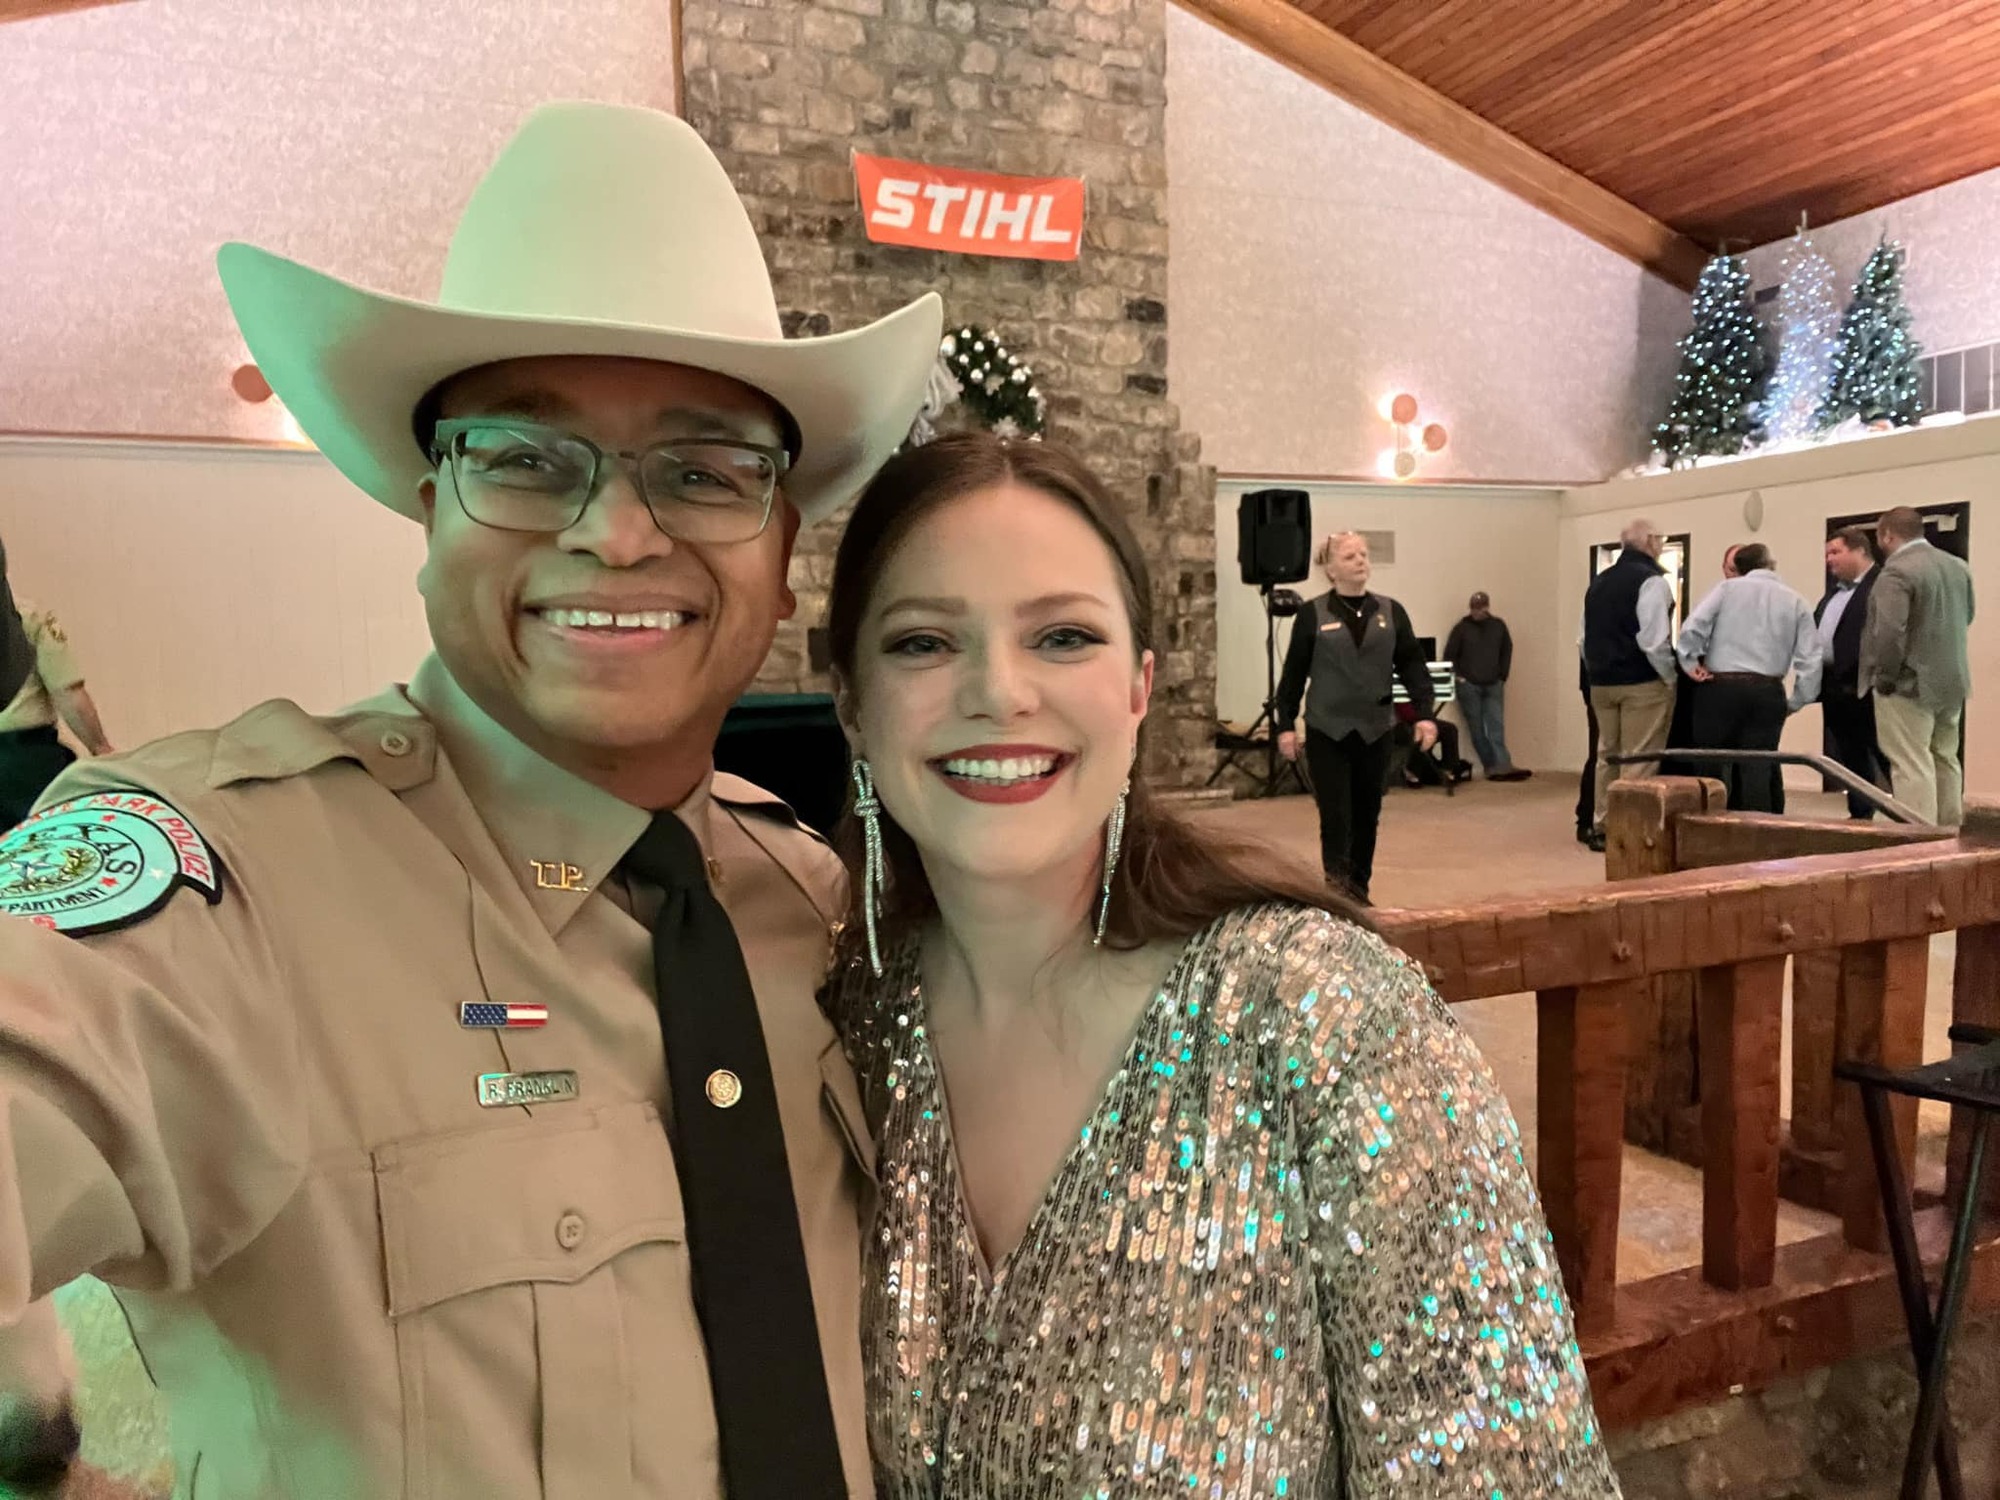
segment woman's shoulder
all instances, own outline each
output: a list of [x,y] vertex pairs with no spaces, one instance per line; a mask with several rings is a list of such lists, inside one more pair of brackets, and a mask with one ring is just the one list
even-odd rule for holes
[[1218,992],[1229,993],[1246,1017],[1259,1016],[1253,1029],[1273,1040],[1290,1042],[1307,1035],[1325,1040],[1330,1032],[1352,1036],[1375,1020],[1425,1007],[1429,1000],[1428,984],[1418,964],[1377,933],[1350,918],[1326,909],[1274,900],[1239,908],[1216,923],[1209,935],[1209,964],[1217,970]]
[[1219,950],[1263,953],[1292,970],[1334,969],[1413,970],[1415,962],[1374,931],[1350,917],[1330,909],[1289,900],[1271,900],[1238,907],[1217,921],[1210,931],[1210,940]]
[[877,976],[865,945],[848,941],[845,933],[836,947],[834,962],[819,994],[821,1009],[837,1030],[851,1057],[879,1029],[884,1018],[908,1007],[909,994],[915,980],[915,962],[911,944],[896,943],[881,951],[882,973]]

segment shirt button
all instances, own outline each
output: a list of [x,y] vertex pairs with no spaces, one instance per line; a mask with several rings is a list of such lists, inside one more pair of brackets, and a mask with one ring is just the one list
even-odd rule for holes
[[379,742],[381,750],[387,755],[399,757],[407,754],[415,747],[412,739],[400,730],[390,729],[383,733]]
[[585,1239],[586,1223],[582,1216],[573,1212],[561,1215],[556,1227],[556,1238],[559,1245],[566,1250],[574,1250]]

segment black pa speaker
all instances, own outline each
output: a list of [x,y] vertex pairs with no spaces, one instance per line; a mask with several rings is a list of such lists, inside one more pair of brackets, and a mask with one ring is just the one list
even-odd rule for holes
[[1246,492],[1239,499],[1238,530],[1238,563],[1244,584],[1261,587],[1304,580],[1311,572],[1311,526],[1309,493],[1303,490],[1275,488]]

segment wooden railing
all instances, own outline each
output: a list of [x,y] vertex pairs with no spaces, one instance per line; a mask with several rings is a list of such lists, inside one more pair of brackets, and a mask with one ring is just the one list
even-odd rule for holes
[[[1723,812],[1723,788],[1711,780],[1669,779],[1636,783],[1622,794],[1608,823],[1607,878],[1626,880],[1657,874],[1950,840],[1951,832],[1928,825],[1910,826],[1887,822],[1816,821]],[[1873,985],[1873,954],[1832,948],[1792,956],[1792,1113],[1780,1146],[1781,1192],[1790,1200],[1837,1214],[1844,1148],[1833,1084],[1839,997],[1851,959],[1863,988]],[[1684,973],[1655,975],[1638,1023],[1626,1097],[1626,1137],[1630,1142],[1698,1167],[1701,1162],[1697,975]],[[1921,1032],[1892,1039],[1891,1048],[1921,1046]],[[1921,1017],[1903,1017],[1920,1027]]]
[[[1558,896],[1453,909],[1383,912],[1383,931],[1424,965],[1448,1002],[1534,992],[1537,1030],[1537,1177],[1603,1420],[1612,1425],[1646,1419],[1902,1339],[1903,1327],[1857,1097],[1831,1076],[1836,1057],[1901,1067],[1921,1061],[1930,937],[1958,933],[1952,1019],[2000,1027],[2000,805],[1974,808],[1963,837],[1907,839],[1862,831],[1876,847],[1646,875]],[[1679,975],[1692,1004],[1691,1133],[1703,1171],[1701,1267],[1619,1285],[1617,1264],[1628,1079],[1661,1076],[1661,979]],[[1665,864],[1683,835],[1692,849],[1749,851],[1810,836],[1708,815],[1711,783],[1668,778],[1614,787],[1609,835]],[[1794,1086],[1794,1121],[1803,1097],[1819,1167],[1814,1198],[1840,1216],[1842,1231],[1780,1247],[1776,1242],[1782,1169],[1780,1058],[1786,966],[1804,957],[1809,1002],[1795,1006],[1812,1038]],[[1971,1294],[1975,1302],[2000,1302],[2000,1229],[1987,1225]],[[1898,1143],[1908,1168],[1917,1144],[1914,1100],[1894,1106]],[[1918,1215],[1926,1255],[1942,1256],[1945,1206]],[[1953,1202],[1963,1185],[1960,1153],[1953,1151],[1945,1194]]]

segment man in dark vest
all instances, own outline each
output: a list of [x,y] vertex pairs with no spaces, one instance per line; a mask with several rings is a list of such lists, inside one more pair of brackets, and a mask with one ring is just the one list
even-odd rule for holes
[[1599,723],[1600,755],[1590,847],[1602,851],[1610,785],[1617,778],[1658,775],[1657,761],[1614,765],[1612,757],[1658,751],[1665,746],[1674,708],[1676,667],[1672,643],[1673,591],[1659,560],[1663,539],[1650,522],[1635,519],[1623,529],[1621,556],[1592,581],[1586,593],[1583,615],[1582,648],[1592,707]]
[[[1850,525],[1827,540],[1824,561],[1834,582],[1813,613],[1827,663],[1820,696],[1828,752],[1838,763],[1879,787],[1889,786],[1888,766],[1877,741],[1874,700],[1859,691],[1860,650],[1872,592],[1879,573],[1866,529]],[[1847,799],[1851,818],[1872,819],[1875,809],[1868,801],[1850,792]]]

